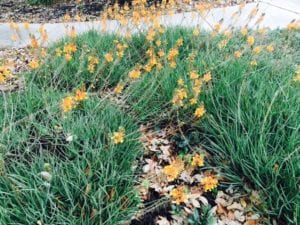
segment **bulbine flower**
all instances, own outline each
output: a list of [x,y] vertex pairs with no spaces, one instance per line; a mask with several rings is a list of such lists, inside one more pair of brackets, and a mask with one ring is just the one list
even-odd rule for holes
[[201,105],[195,110],[194,114],[196,118],[200,118],[203,117],[206,111],[204,105],[203,104]]
[[205,177],[201,180],[201,185],[203,185],[203,188],[205,192],[211,191],[216,188],[218,184],[218,179],[214,176],[210,175]]
[[125,129],[122,127],[120,127],[118,131],[112,133],[114,134],[112,135],[111,140],[112,140],[114,144],[120,144],[124,142],[125,134]]

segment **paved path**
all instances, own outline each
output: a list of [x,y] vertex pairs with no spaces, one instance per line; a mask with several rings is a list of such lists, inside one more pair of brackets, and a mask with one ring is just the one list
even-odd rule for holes
[[[259,25],[262,27],[267,27],[271,29],[282,28],[284,27],[294,19],[300,22],[300,0],[264,0],[259,3],[259,11],[255,19],[254,19],[248,24],[248,18],[251,11],[256,7],[257,3],[251,3],[246,5],[237,21],[233,22],[231,18],[233,13],[237,12],[239,10],[239,6],[235,6],[223,8],[217,8],[210,10],[204,20],[200,15],[191,12],[183,13],[179,13],[172,16],[162,16],[161,19],[162,24],[166,26],[180,26],[194,27],[198,26],[202,29],[211,29],[211,27],[223,18],[224,20],[222,28],[225,28],[229,26],[236,27],[241,27],[247,24],[252,28],[258,28],[255,23],[262,13],[266,13],[263,22]],[[29,30],[26,30],[21,24],[19,25],[18,40],[14,42],[11,40],[11,36],[14,35],[14,31],[9,27],[9,24],[4,23],[0,23],[0,48],[11,47],[24,47],[30,43],[30,38],[29,34],[33,34],[39,38],[39,34],[38,30],[41,24],[31,24]],[[100,22],[94,21],[96,22],[82,22],[47,24],[44,25],[49,37],[49,43],[57,40],[66,35],[66,27],[74,27],[77,33],[85,32],[91,29],[102,31],[102,27]],[[126,29],[135,32],[142,30],[147,29],[146,25],[141,24],[139,27],[129,26],[121,29],[117,21],[109,20],[111,21],[107,21],[107,32],[116,32],[125,33]]]

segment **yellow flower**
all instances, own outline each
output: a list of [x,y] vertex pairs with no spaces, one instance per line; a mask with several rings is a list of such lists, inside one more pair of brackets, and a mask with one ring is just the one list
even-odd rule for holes
[[89,56],[88,59],[88,64],[89,62],[88,67],[88,71],[91,73],[93,73],[95,69],[95,64],[96,66],[99,62],[99,59],[93,56]]
[[258,46],[253,49],[254,54],[258,54],[262,51],[262,47],[260,46]]
[[198,154],[197,154],[193,156],[192,161],[192,166],[197,167],[197,166],[200,167],[204,166],[204,157]]
[[95,69],[95,65],[93,64],[88,64],[88,71],[91,73],[93,73]]
[[146,64],[144,67],[144,68],[146,72],[150,72],[152,69],[152,65],[150,64]]
[[177,89],[172,101],[174,105],[177,105],[182,106],[183,102],[183,100],[187,98],[187,94],[186,89],[182,88],[178,89]]
[[17,41],[18,37],[16,34],[14,34],[10,36],[10,38],[13,42]]
[[177,65],[175,61],[171,61],[170,64],[169,64],[172,69],[175,69]]
[[267,51],[271,53],[272,51],[273,53],[274,49],[273,45],[268,45],[266,49],[267,49]]
[[195,37],[199,36],[200,33],[198,29],[194,29],[193,32],[193,36],[195,36]]
[[165,166],[163,170],[164,173],[167,177],[168,182],[171,182],[175,180],[180,174],[184,168],[184,162],[179,158],[175,159],[170,165]]
[[295,82],[300,82],[300,73],[296,75],[293,79]]
[[112,62],[113,61],[113,57],[111,53],[106,53],[105,56],[106,61],[108,62]]
[[209,82],[212,78],[212,76],[210,72],[209,72],[205,74],[204,73],[203,79],[205,82]]
[[191,98],[190,100],[190,104],[193,105],[195,105],[197,103],[197,99],[195,98]]
[[39,66],[39,62],[37,60],[33,60],[29,63],[29,67],[32,69],[37,69]]
[[159,50],[158,52],[158,56],[161,57],[163,57],[165,54],[163,50]]
[[141,71],[139,69],[136,69],[132,70],[129,74],[129,78],[134,79],[138,79],[141,75]]
[[293,21],[291,22],[287,25],[287,29],[290,31],[297,30],[300,28],[300,22]]
[[69,34],[71,36],[69,37],[75,38],[77,34],[75,29],[76,28],[72,27]]
[[174,188],[170,193],[172,200],[177,204],[179,204],[187,202],[188,198],[187,189],[185,186],[179,186],[181,187]]
[[178,79],[177,83],[179,84],[177,85],[183,86],[184,84],[184,83],[183,79],[179,78],[181,79]]
[[124,128],[120,127],[118,131],[114,132],[112,138],[111,136],[111,140],[112,140],[114,144],[120,144],[124,142],[125,132]]
[[48,36],[47,32],[43,32],[45,33],[42,33],[41,38],[42,36],[42,42],[47,42],[48,40]]
[[147,35],[146,38],[149,42],[152,42],[154,38],[155,34],[155,31],[153,30],[149,30]]
[[63,111],[64,112],[68,112],[72,110],[76,105],[76,103],[73,97],[71,96],[69,96],[67,97],[62,100],[61,107]]
[[[70,44],[65,44],[64,49],[63,47],[63,51],[66,55],[70,55],[71,56],[71,54],[77,51],[77,47],[76,44],[72,43],[68,43]],[[70,57],[66,57],[66,59],[70,58]]]
[[8,77],[11,73],[11,72],[7,66],[0,66],[0,74],[5,77]]
[[242,54],[240,51],[235,51],[234,54],[235,59],[236,58],[240,58]]
[[153,57],[154,56],[154,52],[153,48],[149,48],[146,52],[146,55],[149,57]]
[[11,71],[5,66],[0,66],[0,83],[4,83],[7,78],[11,75]]
[[183,45],[183,38],[179,38],[176,42],[176,45],[179,47]]
[[195,117],[200,118],[204,115],[206,111],[204,107],[204,105],[200,105],[195,111],[194,113]]
[[221,28],[221,24],[219,23],[218,23],[214,25],[214,30],[215,32],[219,32]]
[[74,18],[77,22],[81,21],[81,19],[80,15],[76,14]]
[[199,76],[197,72],[195,71],[191,71],[190,74],[190,79],[194,80],[198,78]]
[[66,22],[70,21],[71,18],[69,14],[70,13],[66,13],[63,18],[64,21]]
[[114,92],[118,94],[121,93],[124,88],[125,85],[121,83],[120,83],[114,88]]
[[199,79],[195,79],[194,81],[194,85],[198,87],[200,87],[202,84],[202,80],[198,78]]
[[38,31],[41,35],[42,34],[45,32],[45,28],[43,24],[41,24],[38,29]]
[[247,42],[249,46],[252,46],[254,44],[255,40],[253,36],[249,36],[247,39]]
[[68,53],[69,54],[65,54],[65,58],[67,62],[68,61],[72,60],[72,55]]
[[5,82],[5,78],[1,73],[0,75],[0,84],[3,84]]
[[159,46],[157,47],[161,46],[161,42],[162,41],[158,40],[154,43],[156,43],[156,46]]
[[246,36],[248,32],[247,28],[242,28],[240,31],[240,32],[242,36]]
[[169,52],[168,55],[168,57],[167,57],[169,61],[173,61],[176,57],[178,54],[179,53],[177,49],[172,48]]
[[264,35],[266,33],[266,29],[264,28],[260,28],[258,31],[258,32],[260,35]]
[[250,63],[251,66],[257,66],[257,64],[256,60],[251,60]]
[[79,90],[76,90],[74,96],[74,100],[78,102],[81,102],[87,99],[87,92],[81,89],[77,89]]
[[201,86],[195,86],[192,88],[195,96],[199,96],[199,95],[201,92]]
[[203,185],[203,188],[205,192],[210,191],[217,187],[218,181],[218,179],[213,176],[209,175],[211,176],[208,176],[204,177],[201,181],[201,185]]
[[224,34],[229,40],[232,36],[232,31],[228,30],[227,29],[224,33]]
[[218,43],[218,48],[222,49],[226,47],[228,43],[228,40],[226,39],[223,40]]
[[29,29],[30,25],[28,22],[24,22],[23,25],[25,29]]

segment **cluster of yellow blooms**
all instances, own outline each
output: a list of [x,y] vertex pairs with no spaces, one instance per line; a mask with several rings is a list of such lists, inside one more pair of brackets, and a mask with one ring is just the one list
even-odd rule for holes
[[175,68],[176,66],[176,57],[177,57],[179,53],[178,49],[174,48],[173,48],[168,52],[167,59],[169,60],[169,64],[171,68]]
[[109,63],[113,62],[114,59],[112,54],[110,53],[106,53],[104,56],[106,61]]
[[247,44],[250,46],[252,46],[254,43],[255,42],[255,38],[252,36],[248,36],[247,40]]
[[125,43],[122,44],[122,43],[119,42],[121,41],[115,40],[114,41],[116,48],[116,55],[120,58],[122,58],[124,56],[124,52],[128,47],[129,46]]
[[123,90],[125,86],[126,85],[122,82],[120,82],[120,84],[119,82],[115,88],[114,87],[114,91],[116,94],[120,94]]
[[204,157],[203,155],[195,154],[192,159],[191,165],[194,167],[203,167],[204,165]]
[[170,182],[174,181],[180,174],[183,171],[184,167],[184,161],[180,158],[176,158],[171,164],[164,167],[164,173],[167,177],[167,180]]
[[122,127],[120,127],[118,131],[112,133],[114,134],[112,135],[111,140],[112,140],[114,144],[120,144],[124,142],[125,134],[125,129]]
[[[163,172],[166,176],[168,182],[172,182],[179,178],[181,174],[184,170],[193,171],[200,167],[204,167],[204,156],[199,154],[195,154],[191,157],[193,158],[187,157],[186,158],[187,160],[178,157],[168,165],[164,167]],[[189,190],[187,186],[181,185],[171,190],[170,195],[173,201],[177,204],[186,203],[188,199],[189,194]],[[205,192],[210,191],[217,187],[218,181],[219,180],[215,177],[217,176],[209,175],[204,175],[204,177],[200,180],[200,184]]]
[[174,188],[170,193],[171,198],[175,201],[176,204],[187,203],[188,201],[188,191],[187,187],[183,186],[179,186],[179,187]]
[[96,65],[99,63],[99,59],[93,56],[89,56],[88,59],[88,70],[90,73],[94,73]]
[[206,111],[204,107],[204,105],[199,105],[201,106],[197,107],[194,113],[195,117],[198,118],[199,118],[203,117]]
[[210,191],[217,187],[218,181],[218,179],[214,176],[210,175],[205,177],[201,180],[201,184],[203,185],[203,188],[205,192]]
[[289,31],[298,30],[300,29],[300,22],[298,21],[294,21],[290,22],[287,26],[287,28]]
[[133,69],[133,70],[129,72],[129,78],[133,79],[137,79],[140,78],[141,74],[141,73],[140,69],[136,68],[137,69]]
[[296,74],[293,80],[296,82],[300,82],[300,65],[297,66]]
[[56,56],[60,57],[62,54],[63,52],[64,54],[64,58],[65,56],[66,61],[68,61],[72,60],[72,55],[77,51],[77,47],[75,43],[66,43],[63,48],[64,49],[57,48],[55,49],[56,55]]
[[32,60],[28,63],[30,64],[28,64],[31,69],[37,69],[40,65],[39,61],[35,59]]
[[11,75],[11,73],[10,69],[6,66],[0,66],[0,84],[5,82]]
[[63,111],[65,113],[70,111],[75,108],[78,104],[86,100],[87,98],[87,92],[85,90],[81,89],[77,89],[73,95],[72,96],[68,96],[63,99],[61,103],[61,107]]
[[31,35],[30,44],[32,48],[37,49],[41,46],[40,45],[38,41],[34,35]]
[[[183,79],[180,78],[177,82],[179,86],[179,88],[175,89],[175,92],[173,96],[172,103],[176,106],[180,106],[180,107],[184,106],[184,103],[186,99],[187,101],[189,95],[191,96],[189,99],[189,105],[193,105],[197,104],[198,98],[201,92],[202,85],[209,82],[212,78],[211,72],[208,72],[204,74],[202,78],[200,78],[200,76],[195,70],[191,70],[189,74],[189,78],[190,78],[189,82],[191,83],[192,91],[190,94],[189,91]],[[195,118],[200,118],[204,115],[206,110],[205,109],[203,104],[200,104],[196,109],[194,113]]]

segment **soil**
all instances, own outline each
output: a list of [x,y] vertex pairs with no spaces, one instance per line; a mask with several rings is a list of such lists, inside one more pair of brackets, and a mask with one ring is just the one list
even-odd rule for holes
[[[14,22],[45,23],[55,23],[64,21],[64,16],[68,13],[70,16],[70,21],[75,21],[75,16],[78,15],[80,16],[80,21],[87,21],[96,20],[100,16],[103,9],[109,2],[113,2],[117,0],[110,1],[106,0],[82,0],[79,4],[77,0],[62,1],[49,5],[33,5],[28,3],[28,0],[0,0],[0,22]],[[215,7],[235,5],[244,2],[253,2],[256,0],[222,0],[220,1],[216,1]],[[184,11],[191,6],[183,2],[178,9],[178,12]],[[206,2],[206,0],[194,0],[195,3],[201,1]],[[125,0],[118,0],[121,1]]]
[[51,5],[32,5],[27,2],[27,0],[0,0],[0,22],[18,22],[41,23],[46,23],[62,22],[65,15],[68,13],[72,19],[76,15],[80,15],[82,21],[93,20],[100,16],[100,13],[105,5],[107,1],[103,0],[93,0],[85,1],[79,4],[74,0],[66,2],[58,3]]

